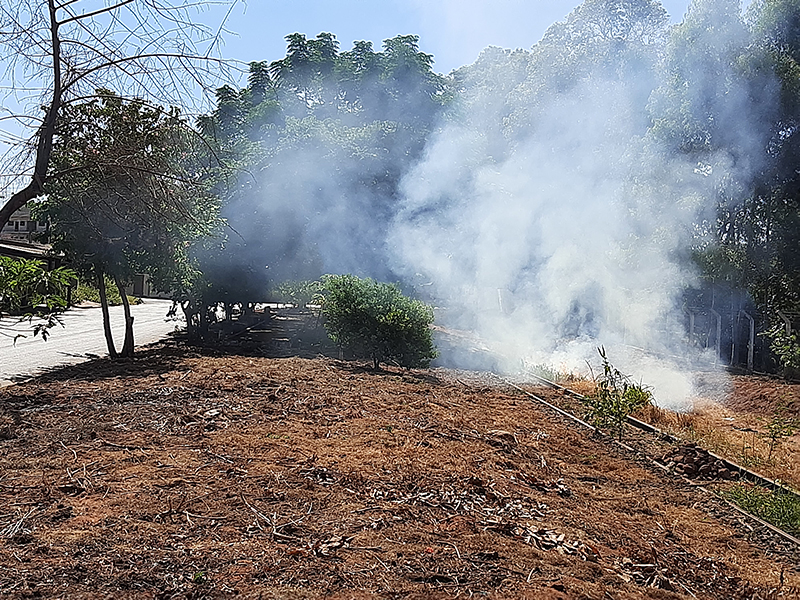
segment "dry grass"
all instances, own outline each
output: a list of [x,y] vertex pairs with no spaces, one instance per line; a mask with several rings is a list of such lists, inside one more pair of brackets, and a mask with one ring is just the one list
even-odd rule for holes
[[125,362],[96,361],[0,391],[5,435],[0,441],[0,536],[0,595],[5,598],[220,598],[228,596],[278,598],[452,597],[478,595],[494,598],[762,598],[800,584],[790,558],[752,543],[711,498],[561,420],[514,391],[437,371],[375,371],[331,359],[269,358],[199,354],[163,345]]

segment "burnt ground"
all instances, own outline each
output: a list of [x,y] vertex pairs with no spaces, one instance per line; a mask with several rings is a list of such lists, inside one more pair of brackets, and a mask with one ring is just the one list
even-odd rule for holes
[[[7,598],[370,598],[444,598],[480,595],[492,598],[749,598],[796,598],[800,593],[799,550],[750,522],[698,486],[657,467],[643,455],[592,435],[491,378],[443,370],[372,371],[359,364],[326,358],[276,358],[195,350],[173,342],[154,346],[125,361],[96,360],[0,390],[0,597]],[[645,449],[655,441],[628,440]]]

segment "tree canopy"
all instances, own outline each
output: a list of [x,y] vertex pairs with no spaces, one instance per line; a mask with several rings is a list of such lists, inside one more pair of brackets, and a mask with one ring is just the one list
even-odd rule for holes
[[[192,277],[188,246],[198,238],[214,233],[218,227],[218,198],[210,193],[205,158],[205,148],[197,134],[190,130],[176,109],[168,110],[139,101],[128,101],[107,90],[98,90],[97,98],[67,106],[57,124],[45,199],[35,205],[34,211],[38,219],[49,222],[47,238],[55,251],[64,253],[78,270],[96,280],[104,300],[104,277],[109,276],[116,282],[124,301],[123,284],[128,283],[134,274],[148,274],[162,291],[181,291]],[[127,342],[124,353],[132,353],[132,342]],[[115,355],[113,344],[109,339],[109,353]],[[132,325],[126,337],[132,338]]]

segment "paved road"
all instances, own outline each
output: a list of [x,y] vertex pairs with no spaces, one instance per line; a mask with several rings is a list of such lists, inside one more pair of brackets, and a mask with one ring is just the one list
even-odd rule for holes
[[[25,325],[11,325],[7,319],[3,319],[0,338],[0,387],[12,380],[34,375],[55,366],[79,363],[98,356],[108,356],[102,329],[102,316],[100,308],[72,308],[63,315],[64,328],[58,327],[52,329],[51,334],[46,342],[32,335],[31,328]],[[142,304],[130,307],[134,318],[134,333],[136,345],[148,344],[163,338],[178,326],[183,326],[183,322],[165,317],[172,304],[169,300],[145,299]],[[124,337],[124,321],[122,306],[110,308],[112,330],[117,347],[121,348]],[[28,335],[13,343],[13,330]]]

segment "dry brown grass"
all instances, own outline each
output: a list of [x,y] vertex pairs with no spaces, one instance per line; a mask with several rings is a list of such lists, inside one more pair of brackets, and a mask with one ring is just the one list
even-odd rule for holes
[[494,598],[730,598],[765,597],[778,587],[800,586],[800,576],[786,557],[764,555],[764,548],[750,542],[708,497],[560,419],[511,389],[469,383],[439,372],[372,371],[340,360],[203,355],[164,345],[127,362],[98,361],[0,391],[8,434],[0,443],[0,531],[6,539],[0,547],[0,595],[5,598],[203,598],[242,597],[295,598],[448,597],[478,595]]

